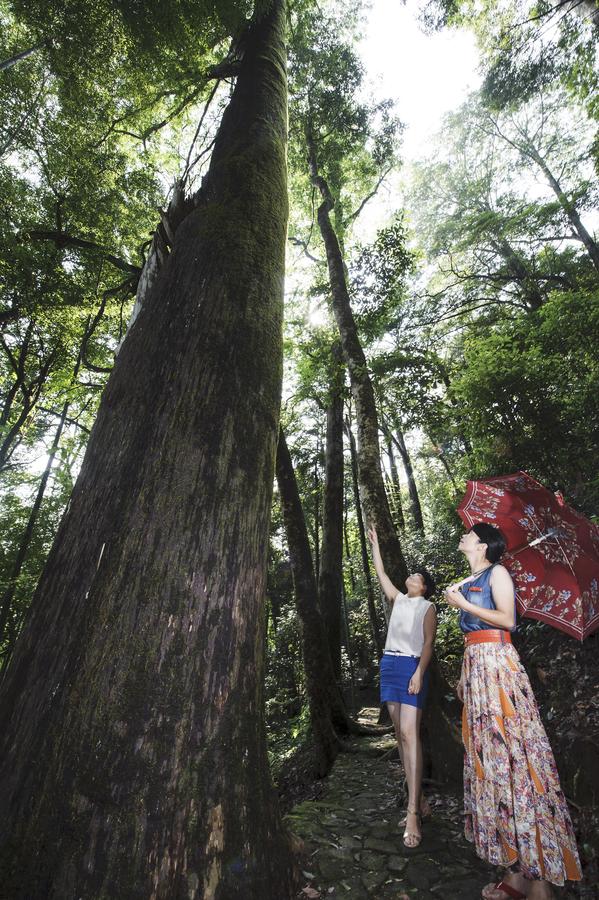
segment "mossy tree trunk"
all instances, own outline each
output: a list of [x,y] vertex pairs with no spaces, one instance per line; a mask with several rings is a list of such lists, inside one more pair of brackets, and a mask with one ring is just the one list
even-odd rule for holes
[[322,777],[328,773],[340,748],[340,744],[333,725],[334,712],[342,703],[335,679],[324,622],[318,603],[318,592],[307,528],[291,457],[284,434],[281,430],[277,449],[276,472],[292,571],[295,599],[302,630],[302,644],[305,674],[315,755],[314,766],[315,774]]
[[248,29],[236,87],[223,118],[197,206],[178,228],[172,250],[123,345],[106,388],[81,471],[4,682],[0,702],[0,853],[2,892],[4,898],[65,898],[249,900],[283,900],[294,896],[291,855],[268,774],[261,677],[268,532],[278,424],[282,368],[282,308],[287,207],[285,148],[286,144],[285,0],[274,0],[268,12]]
[[351,306],[343,257],[337,235],[330,219],[330,214],[334,207],[334,200],[325,179],[319,171],[314,140],[308,134],[309,163],[311,179],[323,198],[318,210],[318,221],[326,252],[333,310],[350,379],[351,391],[355,406],[358,435],[358,472],[361,500],[367,522],[376,525],[383,559],[390,578],[399,588],[403,587],[407,574],[407,568],[391,516],[382,473],[378,432],[378,418],[373,386]]
[[341,647],[343,588],[343,514],[344,492],[343,427],[343,394],[344,372],[340,347],[337,342],[333,347],[333,358],[336,364],[331,386],[327,412],[327,423],[325,461],[324,509],[320,569],[318,573],[318,593],[320,609],[325,623],[334,675],[338,681],[341,677]]

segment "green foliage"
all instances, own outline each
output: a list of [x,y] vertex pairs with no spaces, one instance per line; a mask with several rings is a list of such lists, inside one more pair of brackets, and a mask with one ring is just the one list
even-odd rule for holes
[[379,230],[373,243],[369,245],[355,248],[351,265],[351,279],[352,305],[360,332],[366,343],[383,334],[395,325],[401,318],[407,295],[407,278],[414,273],[416,266],[416,254],[408,245],[408,235],[403,215],[398,214],[393,223]]
[[542,480],[566,490],[579,506],[591,512],[596,508],[599,497],[596,469],[597,436],[599,432],[599,372],[595,350],[599,324],[599,291],[554,293],[533,319],[520,317],[495,328],[486,334],[468,338],[464,345],[464,366],[454,381],[452,389],[456,398],[469,409],[468,432],[473,443],[475,472],[482,474],[526,468]]

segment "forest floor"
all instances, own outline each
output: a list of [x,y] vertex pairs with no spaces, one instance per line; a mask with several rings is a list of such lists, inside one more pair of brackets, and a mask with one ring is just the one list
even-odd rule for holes
[[[287,825],[303,842],[302,888],[297,900],[365,900],[369,898],[401,900],[479,900],[482,886],[494,880],[497,870],[478,859],[471,845],[464,839],[461,797],[438,785],[425,783],[425,791],[433,807],[433,816],[423,822],[423,840],[417,849],[407,849],[402,840],[404,828],[399,823],[405,812],[404,779],[393,736],[357,737],[351,741],[350,752],[339,755],[329,776],[312,795],[316,798],[296,803],[286,816]],[[555,896],[561,900],[598,897],[595,888],[582,886],[555,889]],[[359,720],[373,724],[378,716],[378,708],[362,710]]]

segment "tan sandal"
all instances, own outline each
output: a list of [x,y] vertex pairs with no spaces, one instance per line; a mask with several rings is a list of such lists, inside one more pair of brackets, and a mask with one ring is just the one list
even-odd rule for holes
[[[420,805],[420,810],[419,814],[421,822],[426,820],[432,817],[432,808],[428,799],[423,796]],[[406,826],[407,822],[407,813],[399,822],[399,827]]]
[[[422,840],[422,835],[423,834],[411,831],[407,827],[403,835],[403,842],[405,847],[409,849],[414,849],[418,847]],[[411,810],[408,806],[406,820],[407,822],[407,815],[415,815],[418,819],[420,825],[421,821],[420,813],[416,810]]]

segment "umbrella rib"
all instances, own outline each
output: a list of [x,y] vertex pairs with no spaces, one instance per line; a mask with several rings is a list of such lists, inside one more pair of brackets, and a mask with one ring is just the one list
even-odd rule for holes
[[558,537],[556,537],[556,541],[562,553],[567,564],[571,571],[575,579],[576,577],[575,572],[565,551],[563,547],[560,542]]

